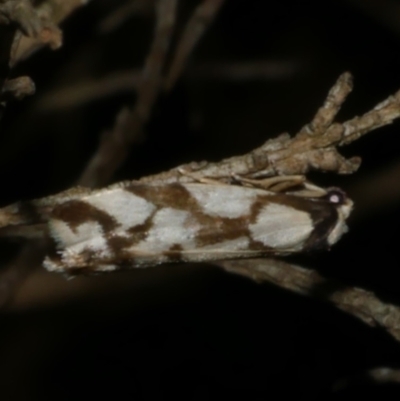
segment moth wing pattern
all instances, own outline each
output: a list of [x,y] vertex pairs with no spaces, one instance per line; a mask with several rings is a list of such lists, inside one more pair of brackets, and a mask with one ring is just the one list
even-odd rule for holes
[[[330,245],[338,239],[345,230],[345,221],[350,209],[342,210],[342,205],[335,204],[326,199],[312,200],[291,195],[271,193],[265,190],[234,185],[216,185],[196,183],[184,184],[146,185],[133,182],[114,185],[108,188],[89,192],[80,197],[73,197],[56,204],[51,212],[48,224],[50,235],[56,244],[56,252],[45,259],[45,267],[51,270],[70,272],[115,270],[117,266],[142,267],[175,261],[191,261],[198,262],[232,258],[287,254],[318,246]],[[335,237],[328,238],[336,230]]]

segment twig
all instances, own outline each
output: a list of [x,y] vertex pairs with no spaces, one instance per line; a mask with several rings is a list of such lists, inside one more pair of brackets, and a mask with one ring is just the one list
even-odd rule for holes
[[162,69],[169,47],[175,20],[177,0],[159,0],[157,7],[157,20],[155,30],[155,36],[148,56],[143,69],[141,80],[138,90],[136,104],[131,113],[124,111],[119,115],[115,128],[103,136],[102,141],[97,151],[90,161],[79,181],[81,185],[92,187],[102,185],[108,181],[117,169],[124,161],[129,153],[130,145],[141,137],[143,125],[147,122],[153,105],[160,90]]
[[53,26],[46,21],[42,20],[36,12],[29,0],[3,0],[0,4],[0,77],[0,100],[2,110],[6,101],[15,98],[22,99],[25,95],[34,93],[34,86],[32,81],[27,76],[6,81],[10,70],[10,59],[15,49],[16,38],[20,29],[24,34],[40,38],[43,33],[49,29],[53,29]]
[[31,78],[26,76],[23,76],[13,79],[6,80],[1,91],[0,99],[6,101],[13,99],[20,100],[27,96],[33,95],[35,92],[35,85]]
[[27,36],[36,37],[40,37],[43,31],[53,25],[50,21],[43,19],[35,9],[29,0],[7,0],[0,4],[0,10],[1,22],[9,24],[13,23],[17,24],[20,30]]
[[334,280],[325,278],[315,271],[306,269],[296,265],[287,263],[281,260],[267,259],[257,259],[253,260],[227,261],[217,263],[227,271],[245,276],[259,282],[267,281],[281,287],[299,294],[308,296],[332,303],[340,309],[356,317],[372,327],[378,326],[383,328],[397,340],[400,341],[400,307],[383,303],[372,293],[359,288],[348,287],[344,284]]
[[204,33],[205,33],[209,26],[212,22],[225,1],[226,0],[204,0],[195,10],[192,16],[188,22],[178,45],[167,77],[165,83],[165,89],[168,91],[174,86],[176,81],[181,74],[186,64],[188,58]]
[[76,9],[86,4],[91,0],[45,0],[34,11],[36,20],[41,22],[42,29],[40,29],[38,34],[29,36],[21,36],[15,40],[12,58],[9,65],[13,66],[20,61],[27,58],[34,52],[41,48],[46,44],[49,44],[51,48],[55,49],[61,46],[62,42],[62,34],[57,25],[71,14]]
[[[20,59],[21,51],[27,52],[24,57],[29,55],[37,48],[48,44],[52,50],[59,48],[62,44],[62,32],[57,26],[55,21],[51,18],[52,16],[48,13],[44,3],[36,9],[32,6],[29,0],[20,0],[16,2],[10,2],[11,6],[8,11],[8,15],[11,20],[18,23],[21,32],[17,32],[14,41],[10,66],[12,66]],[[35,44],[29,52],[24,46],[28,43]]]
[[[370,111],[360,117],[356,117],[343,123],[332,122],[352,88],[352,79],[350,73],[344,73],[339,78],[329,93],[326,101],[311,122],[302,129],[292,138],[286,133],[267,141],[263,145],[244,155],[234,157],[215,163],[202,162],[198,163],[194,162],[180,166],[163,173],[142,178],[142,182],[159,182],[190,181],[194,175],[198,180],[204,177],[230,181],[233,175],[238,175],[249,178],[255,178],[279,175],[305,175],[311,170],[329,171],[341,174],[350,174],[357,170],[361,162],[360,157],[345,158],[338,153],[337,147],[351,143],[363,135],[380,127],[391,123],[400,116],[400,91],[379,104]],[[190,173],[182,176],[182,171]]]

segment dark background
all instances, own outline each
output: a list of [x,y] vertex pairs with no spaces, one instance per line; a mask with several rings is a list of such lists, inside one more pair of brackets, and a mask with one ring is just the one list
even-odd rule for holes
[[[0,396],[2,400],[172,399],[201,400],[233,399],[255,401],[286,398],[331,400],[400,395],[396,384],[376,384],[362,378],[365,371],[379,366],[400,367],[400,345],[382,330],[371,328],[331,306],[298,296],[268,284],[258,284],[226,273],[210,265],[173,265],[96,277],[81,277],[70,281],[39,268],[22,283],[11,302],[0,313]],[[363,113],[400,88],[400,1],[364,1],[228,0],[214,22],[193,53],[188,67],[172,92],[161,96],[155,106],[143,141],[133,147],[129,159],[117,173],[113,181],[136,178],[196,160],[216,160],[246,152],[282,132],[294,133],[309,122],[339,75],[348,70],[355,76],[355,87],[338,118],[343,121]],[[30,75],[37,85],[36,96],[9,104],[0,123],[0,204],[45,196],[72,186],[96,149],[101,132],[111,128],[121,106],[135,103],[135,93],[131,88],[66,107],[46,100],[51,93],[82,84],[91,80],[100,81],[112,73],[141,68],[151,42],[154,20],[151,13],[138,13],[110,32],[100,32],[100,25],[123,1],[96,0],[80,10],[63,23],[64,45],[59,51],[42,50],[17,66],[11,75]],[[399,122],[369,134],[341,151],[347,156],[360,155],[364,163],[354,176],[314,173],[309,176],[317,184],[343,187],[355,202],[349,233],[330,251],[298,257],[293,260],[352,286],[366,288],[388,303],[400,304],[399,292],[400,150]],[[243,64],[276,66],[273,72],[235,77],[211,74],[213,66]],[[174,44],[198,2],[181,0]],[[19,252],[20,242],[1,241],[0,258],[4,266]],[[398,14],[387,9],[388,5],[397,7]]]

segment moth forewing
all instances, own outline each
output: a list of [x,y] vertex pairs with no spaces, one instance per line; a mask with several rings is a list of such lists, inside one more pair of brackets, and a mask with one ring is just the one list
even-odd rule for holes
[[118,268],[143,267],[167,262],[186,261],[209,261],[234,258],[257,257],[267,255],[281,255],[332,246],[346,230],[346,221],[353,203],[339,190],[323,190],[320,197],[296,196],[295,192],[288,194],[279,194],[261,189],[236,185],[221,185],[194,183],[182,184],[148,185],[132,182],[82,194],[56,203],[50,213],[48,223],[50,236],[56,244],[56,251],[45,259],[44,265],[48,269],[73,274],[86,271],[106,271]]

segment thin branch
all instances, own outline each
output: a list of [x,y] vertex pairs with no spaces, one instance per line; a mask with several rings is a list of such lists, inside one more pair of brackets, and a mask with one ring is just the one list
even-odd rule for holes
[[1,101],[6,101],[14,99],[18,100],[22,100],[24,97],[32,95],[35,93],[35,85],[31,78],[27,76],[22,76],[17,78],[6,80],[3,87],[1,91],[0,97]]
[[225,269],[226,271],[248,277],[258,282],[262,282],[266,281],[283,288],[302,295],[310,296],[317,299],[331,303],[340,309],[356,317],[370,326],[374,327],[378,326],[383,328],[397,340],[400,341],[400,307],[384,303],[380,300],[372,293],[359,288],[353,288],[334,280],[325,278],[315,271],[303,268],[299,266],[279,260],[269,259],[256,259],[252,260],[243,260],[218,262],[217,264]]
[[[354,173],[358,168],[361,162],[360,157],[345,158],[338,153],[337,147],[351,143],[367,133],[385,125],[391,124],[394,120],[400,117],[400,91],[379,104],[370,111],[360,117],[356,117],[343,123],[332,122],[351,89],[352,85],[352,76],[348,73],[344,73],[335,84],[329,93],[327,99],[310,124],[305,126],[292,138],[286,133],[267,141],[261,146],[244,155],[226,159],[216,163],[200,162],[194,162],[180,166],[163,173],[142,178],[142,182],[159,182],[190,181],[195,177],[199,179],[206,177],[229,181],[235,175],[250,178],[268,177],[278,175],[305,175],[311,170],[329,171],[344,174]],[[189,173],[182,176],[182,172]]]
[[343,73],[339,78],[335,84],[328,93],[327,97],[322,107],[317,112],[312,121],[301,130],[299,134],[301,135],[320,136],[324,135],[327,130],[333,123],[336,116],[340,110],[342,105],[353,89],[353,84],[351,75],[347,73]]
[[41,16],[29,0],[7,0],[0,4],[0,10],[1,22],[9,24],[13,23],[17,24],[20,30],[27,36],[40,38],[44,30],[51,28],[53,24],[48,20]]
[[[48,43],[52,49],[56,49],[62,45],[62,33],[57,26],[74,11],[78,8],[87,4],[91,0],[45,0],[37,8],[33,9],[33,13],[36,15],[35,20],[40,21],[42,25],[39,25],[42,27],[36,35],[24,36],[17,37],[14,45],[13,54],[10,64],[13,66],[20,61],[27,58],[33,53]],[[21,0],[26,2],[26,0]]]
[[11,80],[7,80],[10,70],[11,58],[15,51],[16,42],[21,35],[20,30],[26,35],[34,37],[41,41],[48,32],[58,29],[54,25],[45,19],[41,19],[29,0],[3,0],[0,4],[0,96],[1,110],[5,108],[5,102],[11,99],[21,99],[25,96],[34,93],[34,83],[27,77],[22,77]]

